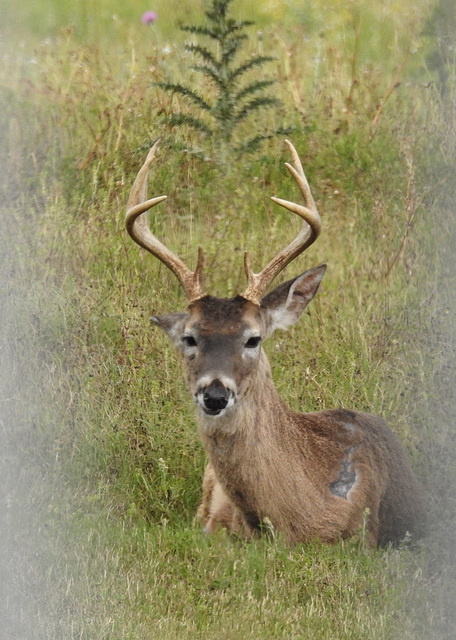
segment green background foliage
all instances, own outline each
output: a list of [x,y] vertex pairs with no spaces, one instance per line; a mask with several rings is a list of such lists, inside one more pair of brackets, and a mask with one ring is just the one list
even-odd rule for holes
[[[283,164],[288,158],[281,139],[268,141],[258,153],[235,162],[225,174],[209,160],[176,151],[194,144],[193,131],[164,126],[164,117],[184,107],[179,96],[163,95],[156,82],[194,82],[181,24],[199,23],[207,2],[160,0],[151,8],[134,2],[32,0],[24,7],[2,0],[0,109],[2,185],[0,240],[0,356],[2,460],[2,570],[8,597],[3,599],[2,627],[10,638],[318,638],[453,638],[455,626],[454,501],[455,314],[454,205],[454,13],[445,1],[265,2],[256,7],[234,0],[233,16],[252,21],[245,56],[272,55],[275,60],[253,74],[252,82],[272,77],[281,109],[258,112],[252,131],[289,125],[325,225],[319,241],[283,273],[285,279],[323,261],[329,264],[322,289],[299,324],[271,338],[267,347],[278,389],[293,409],[312,410],[340,406],[385,415],[405,446],[429,497],[430,531],[427,540],[411,549],[367,551],[362,538],[326,547],[317,542],[289,549],[279,540],[244,544],[219,536],[207,540],[193,521],[205,460],[177,354],[149,322],[150,314],[183,309],[186,302],[172,274],[128,239],[122,222],[129,189],[151,143],[161,134],[163,143],[150,179],[150,194],[170,196],[151,215],[152,230],[193,266],[198,244],[206,248],[209,292],[232,296],[244,288],[242,254],[247,248],[257,271],[300,225],[270,202],[269,196],[298,197]],[[154,26],[141,25],[141,13],[150,8],[159,14]]]
[[[255,150],[263,141],[278,135],[285,135],[292,132],[283,127],[276,131],[255,130],[252,138],[252,114],[257,116],[253,122],[258,127],[259,111],[278,107],[280,103],[276,97],[264,93],[276,82],[268,78],[249,80],[250,72],[254,71],[262,78],[262,67],[275,59],[270,56],[254,55],[241,58],[242,49],[248,39],[246,28],[253,26],[253,21],[236,21],[231,12],[231,0],[214,0],[204,15],[205,21],[201,24],[184,25],[180,28],[186,33],[193,35],[194,40],[185,44],[184,49],[196,58],[198,64],[191,64],[189,69],[199,74],[196,87],[201,81],[210,98],[205,100],[197,89],[186,84],[167,82],[160,82],[156,85],[166,92],[182,96],[193,109],[188,112],[172,113],[167,122],[175,126],[184,126],[199,133],[201,138],[210,138],[213,146],[211,157],[216,162],[223,162],[225,170],[230,167],[230,156],[235,151]],[[236,149],[232,141],[240,126],[249,131]]]

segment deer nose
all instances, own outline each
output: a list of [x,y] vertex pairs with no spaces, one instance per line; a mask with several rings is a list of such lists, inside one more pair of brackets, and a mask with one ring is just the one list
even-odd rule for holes
[[203,397],[204,410],[211,415],[216,415],[226,408],[231,394],[230,390],[220,384],[215,383],[209,386],[204,390]]

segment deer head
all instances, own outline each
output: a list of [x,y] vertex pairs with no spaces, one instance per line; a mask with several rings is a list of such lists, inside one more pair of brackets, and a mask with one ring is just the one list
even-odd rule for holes
[[127,230],[137,243],[158,258],[176,275],[184,290],[189,301],[187,312],[152,317],[152,321],[166,332],[185,357],[189,389],[202,412],[208,416],[222,416],[241,401],[249,390],[260,363],[266,368],[267,362],[262,349],[262,342],[277,328],[285,328],[297,321],[317,291],[326,267],[320,266],[282,284],[265,296],[266,291],[273,280],[285,267],[315,241],[321,230],[321,221],[298,155],[293,145],[286,140],[294,163],[285,165],[298,185],[304,200],[304,205],[272,197],[273,201],[301,217],[303,222],[300,232],[290,244],[276,255],[260,273],[253,273],[247,251],[244,255],[244,264],[248,282],[246,290],[241,295],[228,299],[205,295],[203,288],[204,253],[199,249],[196,270],[192,271],[152,234],[147,223],[147,213],[149,209],[164,200],[166,195],[147,200],[146,194],[149,169],[157,151],[157,142],[152,148],[134,183],[129,200],[126,221]]

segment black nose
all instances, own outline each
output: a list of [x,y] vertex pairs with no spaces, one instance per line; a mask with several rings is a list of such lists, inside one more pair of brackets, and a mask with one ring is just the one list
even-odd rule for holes
[[230,391],[223,386],[214,384],[206,388],[203,395],[204,409],[205,407],[206,412],[212,415],[216,415],[222,411],[227,406],[230,394]]

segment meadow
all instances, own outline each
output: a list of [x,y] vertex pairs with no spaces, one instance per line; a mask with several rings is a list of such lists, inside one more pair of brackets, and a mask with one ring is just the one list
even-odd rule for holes
[[[277,80],[268,90],[281,104],[252,114],[238,130],[232,147],[223,148],[190,128],[171,126],[169,115],[193,109],[185,97],[161,90],[156,83],[185,82],[209,99],[213,88],[191,69],[193,58],[183,47],[190,37],[179,25],[204,23],[205,2],[158,0],[150,7],[137,2],[32,0],[24,10],[9,0],[0,0],[1,26],[0,112],[2,184],[0,239],[0,416],[1,448],[2,630],[9,639],[133,640],[194,638],[340,640],[451,639],[456,636],[455,490],[456,261],[454,255],[456,14],[452,2],[378,0],[345,2],[267,0],[255,7],[233,0],[232,16],[253,21],[239,59],[266,54],[274,59],[249,71],[250,81]],[[270,195],[291,199],[297,193],[283,165],[289,160],[282,136],[271,135],[254,153],[237,153],[234,148],[248,133],[286,128],[300,155],[323,221],[323,233],[314,246],[282,274],[284,280],[322,262],[329,263],[323,286],[303,319],[289,331],[275,334],[266,346],[280,394],[293,408],[309,411],[340,406],[384,415],[406,448],[429,501],[429,534],[422,542],[374,551],[366,548],[362,530],[357,538],[330,546],[314,543],[288,548],[279,537],[246,544],[222,534],[207,539],[195,521],[205,460],[179,357],[161,333],[150,325],[149,315],[185,309],[185,298],[172,274],[130,240],[122,223],[130,187],[150,145],[161,136],[161,148],[150,179],[150,195],[169,195],[151,217],[152,230],[192,266],[200,244],[206,250],[209,292],[223,297],[244,290],[243,251],[247,249],[258,271],[300,224],[270,202]],[[154,24],[141,24],[141,14],[150,8],[159,14]]]

